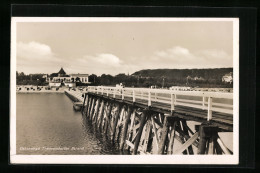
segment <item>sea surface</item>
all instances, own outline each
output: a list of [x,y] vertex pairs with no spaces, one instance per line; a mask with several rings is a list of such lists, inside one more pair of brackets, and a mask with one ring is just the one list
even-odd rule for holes
[[[16,114],[16,153],[19,155],[111,155],[128,154],[130,153],[118,151],[118,146],[115,144],[102,133],[89,121],[79,112],[75,112],[73,109],[73,102],[63,93],[17,93],[16,104],[17,111]],[[229,149],[233,150],[233,133],[231,132],[218,133],[220,137]],[[188,121],[187,123],[192,130],[195,131],[194,126],[199,122]],[[175,149],[178,149],[181,145],[177,145]],[[196,153],[196,148],[194,148],[194,152]]]
[[63,93],[18,93],[17,95],[16,132],[16,148],[17,154],[30,155],[72,155],[109,155],[126,154],[124,153],[120,153],[116,146],[93,126],[90,122],[85,119],[80,112],[75,112],[73,109],[73,102]]

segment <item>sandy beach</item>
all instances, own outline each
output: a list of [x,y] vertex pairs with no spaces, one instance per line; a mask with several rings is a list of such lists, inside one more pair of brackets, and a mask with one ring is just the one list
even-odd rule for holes
[[[61,87],[57,90],[56,88],[49,88],[48,90],[48,86],[38,86],[38,88],[37,90],[37,86],[25,85],[21,86],[17,86],[16,89],[16,93],[64,93],[65,90],[70,90],[66,87]],[[75,88],[76,91],[81,92],[83,91],[78,88]],[[84,89],[83,89],[84,91],[86,90]]]

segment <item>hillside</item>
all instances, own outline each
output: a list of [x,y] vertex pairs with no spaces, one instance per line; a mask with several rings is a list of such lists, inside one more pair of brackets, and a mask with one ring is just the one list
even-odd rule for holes
[[141,79],[148,79],[152,80],[153,79],[158,82],[161,83],[162,79],[163,81],[165,86],[182,85],[191,85],[189,86],[197,85],[202,86],[206,85],[209,87],[221,87],[219,86],[226,87],[232,87],[232,86],[222,82],[222,77],[225,75],[233,72],[233,68],[216,68],[212,69],[151,69],[141,70],[134,73],[131,76],[137,77]]

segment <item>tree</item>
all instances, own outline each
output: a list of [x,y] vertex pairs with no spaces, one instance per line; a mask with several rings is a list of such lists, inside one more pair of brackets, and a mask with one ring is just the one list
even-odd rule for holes
[[94,83],[92,84],[96,83],[97,79],[97,75],[93,74],[92,73],[89,77],[89,82]]

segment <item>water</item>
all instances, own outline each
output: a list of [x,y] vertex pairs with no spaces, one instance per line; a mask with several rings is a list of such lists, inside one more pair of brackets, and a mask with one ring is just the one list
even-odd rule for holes
[[64,93],[33,93],[25,94],[19,93],[17,95],[17,99],[16,130],[17,142],[16,146],[17,154],[36,155],[40,154],[57,155],[98,155],[103,154],[112,155],[121,154],[115,145],[101,133],[88,121],[82,116],[80,112],[75,112],[72,106],[72,102]]

